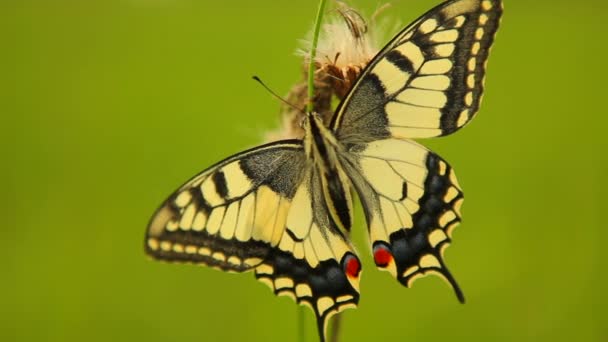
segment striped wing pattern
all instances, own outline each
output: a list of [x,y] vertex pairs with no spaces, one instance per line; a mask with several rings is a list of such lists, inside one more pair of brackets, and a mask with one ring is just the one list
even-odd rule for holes
[[320,173],[315,168],[311,170],[296,192],[292,202],[292,208],[287,218],[286,231],[277,248],[273,250],[262,264],[256,268],[256,277],[268,285],[277,295],[285,295],[293,298],[299,303],[305,304],[313,310],[317,318],[318,332],[322,339],[326,336],[328,318],[345,309],[356,307],[359,299],[359,276],[361,265],[347,237],[340,231],[328,212],[329,208],[324,199]]
[[477,112],[482,96],[486,62],[502,11],[501,0],[452,0],[444,3],[428,12],[401,32],[372,60],[349,94],[341,104],[332,122],[332,127],[338,139],[345,143],[376,140],[390,137],[405,138],[426,138],[450,134],[467,124]]
[[306,160],[300,141],[284,141],[261,146],[229,158],[202,172],[184,185],[163,203],[151,220],[146,238],[146,253],[159,260],[201,264],[232,272],[254,271],[256,278],[270,287],[276,295],[288,295],[298,302],[310,306],[317,316],[320,334],[324,335],[327,319],[339,311],[356,306],[359,298],[358,282],[360,263],[349,242],[332,221],[322,197],[320,177]]
[[204,171],[186,183],[163,203],[149,223],[146,239],[146,251],[154,257],[162,260],[201,263],[227,271],[242,272],[258,266],[273,247],[278,244],[283,233],[285,217],[296,188],[302,176],[289,166],[304,164],[301,142],[293,141],[262,146],[227,159]]
[[459,300],[464,303],[464,295],[444,263],[443,254],[451,239],[452,231],[460,221],[460,207],[463,201],[463,195],[453,171],[447,162],[417,143],[393,138],[359,145],[353,147],[350,161],[352,178],[364,208],[369,230],[374,259],[378,268],[391,272],[405,287],[410,287],[415,279],[430,274],[438,274],[452,286]]

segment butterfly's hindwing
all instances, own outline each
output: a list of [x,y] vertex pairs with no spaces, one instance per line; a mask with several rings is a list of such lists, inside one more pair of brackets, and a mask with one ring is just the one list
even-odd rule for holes
[[[318,170],[311,168],[309,176],[299,187],[292,202],[293,210],[289,212],[286,231],[277,248],[272,250],[264,263],[256,268],[256,277],[270,286],[277,295],[288,295],[298,302],[310,306],[316,314],[319,336],[324,339],[328,320],[331,316],[347,308],[356,306],[359,299],[359,277],[361,265],[349,241],[333,220],[324,197],[323,184]],[[353,206],[345,203],[344,206]]]
[[440,275],[450,283],[460,301],[464,301],[464,296],[443,261],[443,252],[450,242],[452,231],[460,221],[460,208],[463,200],[463,196],[453,171],[447,163],[435,154],[415,142],[395,139],[387,139],[356,145],[352,149],[349,171],[364,208],[368,224],[374,257],[377,266],[392,273],[403,285],[410,287],[416,278],[433,273]]
[[446,135],[458,130],[471,120],[478,110],[483,90],[485,65],[502,10],[501,0],[457,0],[446,2],[425,14],[395,37],[369,64],[349,94],[341,104],[332,122],[332,128],[339,140],[346,142],[365,142],[392,137],[403,138],[422,138]]

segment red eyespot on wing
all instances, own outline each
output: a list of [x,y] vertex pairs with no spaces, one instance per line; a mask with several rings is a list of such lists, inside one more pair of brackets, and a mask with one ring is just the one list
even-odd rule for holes
[[388,246],[383,243],[376,243],[373,249],[374,260],[377,266],[380,267],[386,267],[392,261],[393,257],[391,252]]
[[342,264],[346,275],[352,278],[357,278],[361,269],[361,265],[357,257],[351,254],[347,254],[344,259]]

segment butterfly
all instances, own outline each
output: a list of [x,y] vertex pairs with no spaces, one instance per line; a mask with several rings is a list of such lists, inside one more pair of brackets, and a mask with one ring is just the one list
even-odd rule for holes
[[445,160],[411,139],[445,136],[465,126],[478,111],[482,95],[486,62],[502,12],[501,0],[450,0],[432,9],[397,34],[369,63],[338,106],[328,126],[317,113],[308,113],[303,122],[304,138],[278,141],[259,146],[227,158],[196,175],[177,190],[163,203],[150,220],[145,239],[145,252],[155,259],[202,264],[230,272],[253,271],[258,280],[269,285],[275,294],[291,296],[297,303],[309,305],[316,315],[320,340],[325,341],[328,318],[344,309],[358,305],[361,263],[349,238],[353,217],[353,193],[357,194],[364,209],[374,262],[379,269],[388,271],[403,285],[410,287],[416,278],[435,273],[451,285],[460,303],[465,296],[444,263],[443,252],[450,242],[453,229],[461,220],[460,210],[463,194],[453,170]]

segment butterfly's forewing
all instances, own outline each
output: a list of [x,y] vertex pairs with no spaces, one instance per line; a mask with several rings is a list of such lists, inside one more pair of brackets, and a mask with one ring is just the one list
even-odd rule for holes
[[482,95],[486,61],[502,11],[501,0],[455,0],[445,2],[422,16],[397,35],[369,64],[351,91],[340,105],[331,125],[338,139],[345,143],[352,142],[363,142],[392,137],[401,138],[422,138],[446,135],[458,130],[471,120],[478,110]]
[[320,333],[324,334],[327,320],[331,315],[357,303],[359,298],[358,283],[360,264],[347,240],[331,220],[323,199],[320,178],[306,158],[301,141],[293,140],[267,144],[228,158],[196,176],[179,189],[162,204],[150,221],[146,235],[145,250],[150,256],[161,260],[202,264],[228,271],[242,272],[253,269],[257,278],[271,287],[275,294],[292,296],[299,303],[308,304],[316,314]]
[[442,159],[422,146],[412,141],[392,138],[355,145],[349,157],[348,170],[363,205],[369,229],[375,263],[381,269],[389,271],[405,286],[410,287],[416,278],[433,273],[442,277],[452,286],[459,300],[463,303],[464,297],[456,282],[444,264],[443,255],[445,248],[449,245],[452,231],[460,221],[460,207],[464,198],[452,168]]

